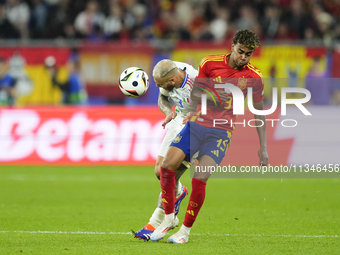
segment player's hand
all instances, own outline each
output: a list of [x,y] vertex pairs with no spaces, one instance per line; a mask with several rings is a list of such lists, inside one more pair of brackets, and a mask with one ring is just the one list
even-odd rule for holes
[[163,129],[165,129],[166,124],[168,123],[177,116],[177,113],[175,112],[171,112],[170,114],[166,116],[166,117],[162,124]]
[[[228,100],[228,96],[229,96],[224,90],[216,89],[216,91],[218,95],[218,97],[213,91],[212,95],[215,101],[218,102],[219,102],[220,98],[222,102],[224,102]],[[207,97],[208,100],[212,101],[214,100],[210,97]]]
[[[224,102],[228,100],[228,96],[230,96],[223,90],[216,90],[216,91],[220,98],[222,102]],[[220,99],[216,98],[217,101],[220,101],[218,100]],[[216,97],[216,96],[214,93],[215,97]]]
[[260,159],[260,166],[266,166],[268,165],[268,161],[269,159],[268,154],[266,148],[260,148],[259,152],[258,150],[258,155]]
[[191,119],[191,112],[189,112],[183,120],[182,124],[186,125],[185,124]]

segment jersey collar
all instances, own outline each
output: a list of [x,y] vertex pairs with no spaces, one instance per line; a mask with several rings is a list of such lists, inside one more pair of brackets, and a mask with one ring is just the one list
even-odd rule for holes
[[180,88],[183,88],[187,82],[188,77],[188,73],[186,72],[185,71],[185,76],[181,85]]

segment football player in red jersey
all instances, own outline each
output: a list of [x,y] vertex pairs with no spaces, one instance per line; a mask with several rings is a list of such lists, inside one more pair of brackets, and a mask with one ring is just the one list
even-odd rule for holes
[[[235,34],[231,48],[231,54],[227,55],[221,55],[207,56],[200,62],[199,73],[195,81],[195,86],[191,94],[192,99],[196,98],[197,106],[195,114],[173,141],[166,155],[161,168],[161,179],[162,199],[165,216],[163,223],[153,232],[150,239],[154,241],[161,240],[174,225],[174,203],[175,171],[184,159],[190,159],[190,155],[198,151],[199,166],[203,167],[219,165],[223,158],[230,143],[233,126],[220,124],[215,126],[214,119],[222,119],[230,121],[235,121],[236,117],[233,113],[233,95],[221,90],[215,90],[214,85],[210,80],[223,82],[223,80],[233,84],[242,90],[244,96],[247,96],[247,88],[252,87],[253,104],[255,109],[259,110],[263,110],[263,87],[262,76],[258,69],[253,66],[249,62],[255,50],[259,45],[259,40],[256,34],[249,30],[241,30]],[[206,183],[211,174],[209,171],[205,172],[195,172],[192,181],[192,191],[183,224],[178,232],[168,238],[168,241],[174,243],[184,243],[188,242],[190,230],[203,204],[205,197]],[[261,165],[268,165],[268,158],[266,140],[266,119],[264,115],[255,115],[255,119],[259,119],[264,125],[257,124],[257,130],[260,142],[260,148],[258,152]],[[209,100],[207,104],[207,114],[203,115],[201,112],[200,98],[203,90],[217,91],[215,96]],[[220,101],[221,105],[211,102],[217,100]]]

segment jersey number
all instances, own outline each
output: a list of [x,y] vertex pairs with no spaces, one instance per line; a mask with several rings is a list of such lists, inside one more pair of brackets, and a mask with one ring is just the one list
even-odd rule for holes
[[233,98],[230,96],[227,97],[226,106],[225,105],[224,109],[230,109],[231,107],[231,105]]
[[217,146],[220,150],[224,152],[226,149],[228,145],[228,140],[224,140],[220,139],[218,140],[217,141]]

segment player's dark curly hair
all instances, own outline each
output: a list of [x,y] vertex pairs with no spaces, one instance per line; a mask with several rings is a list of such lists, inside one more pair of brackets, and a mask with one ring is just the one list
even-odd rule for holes
[[250,30],[239,30],[235,35],[233,39],[233,43],[236,45],[238,43],[252,50],[254,50],[259,47],[260,44],[258,36],[252,31]]

